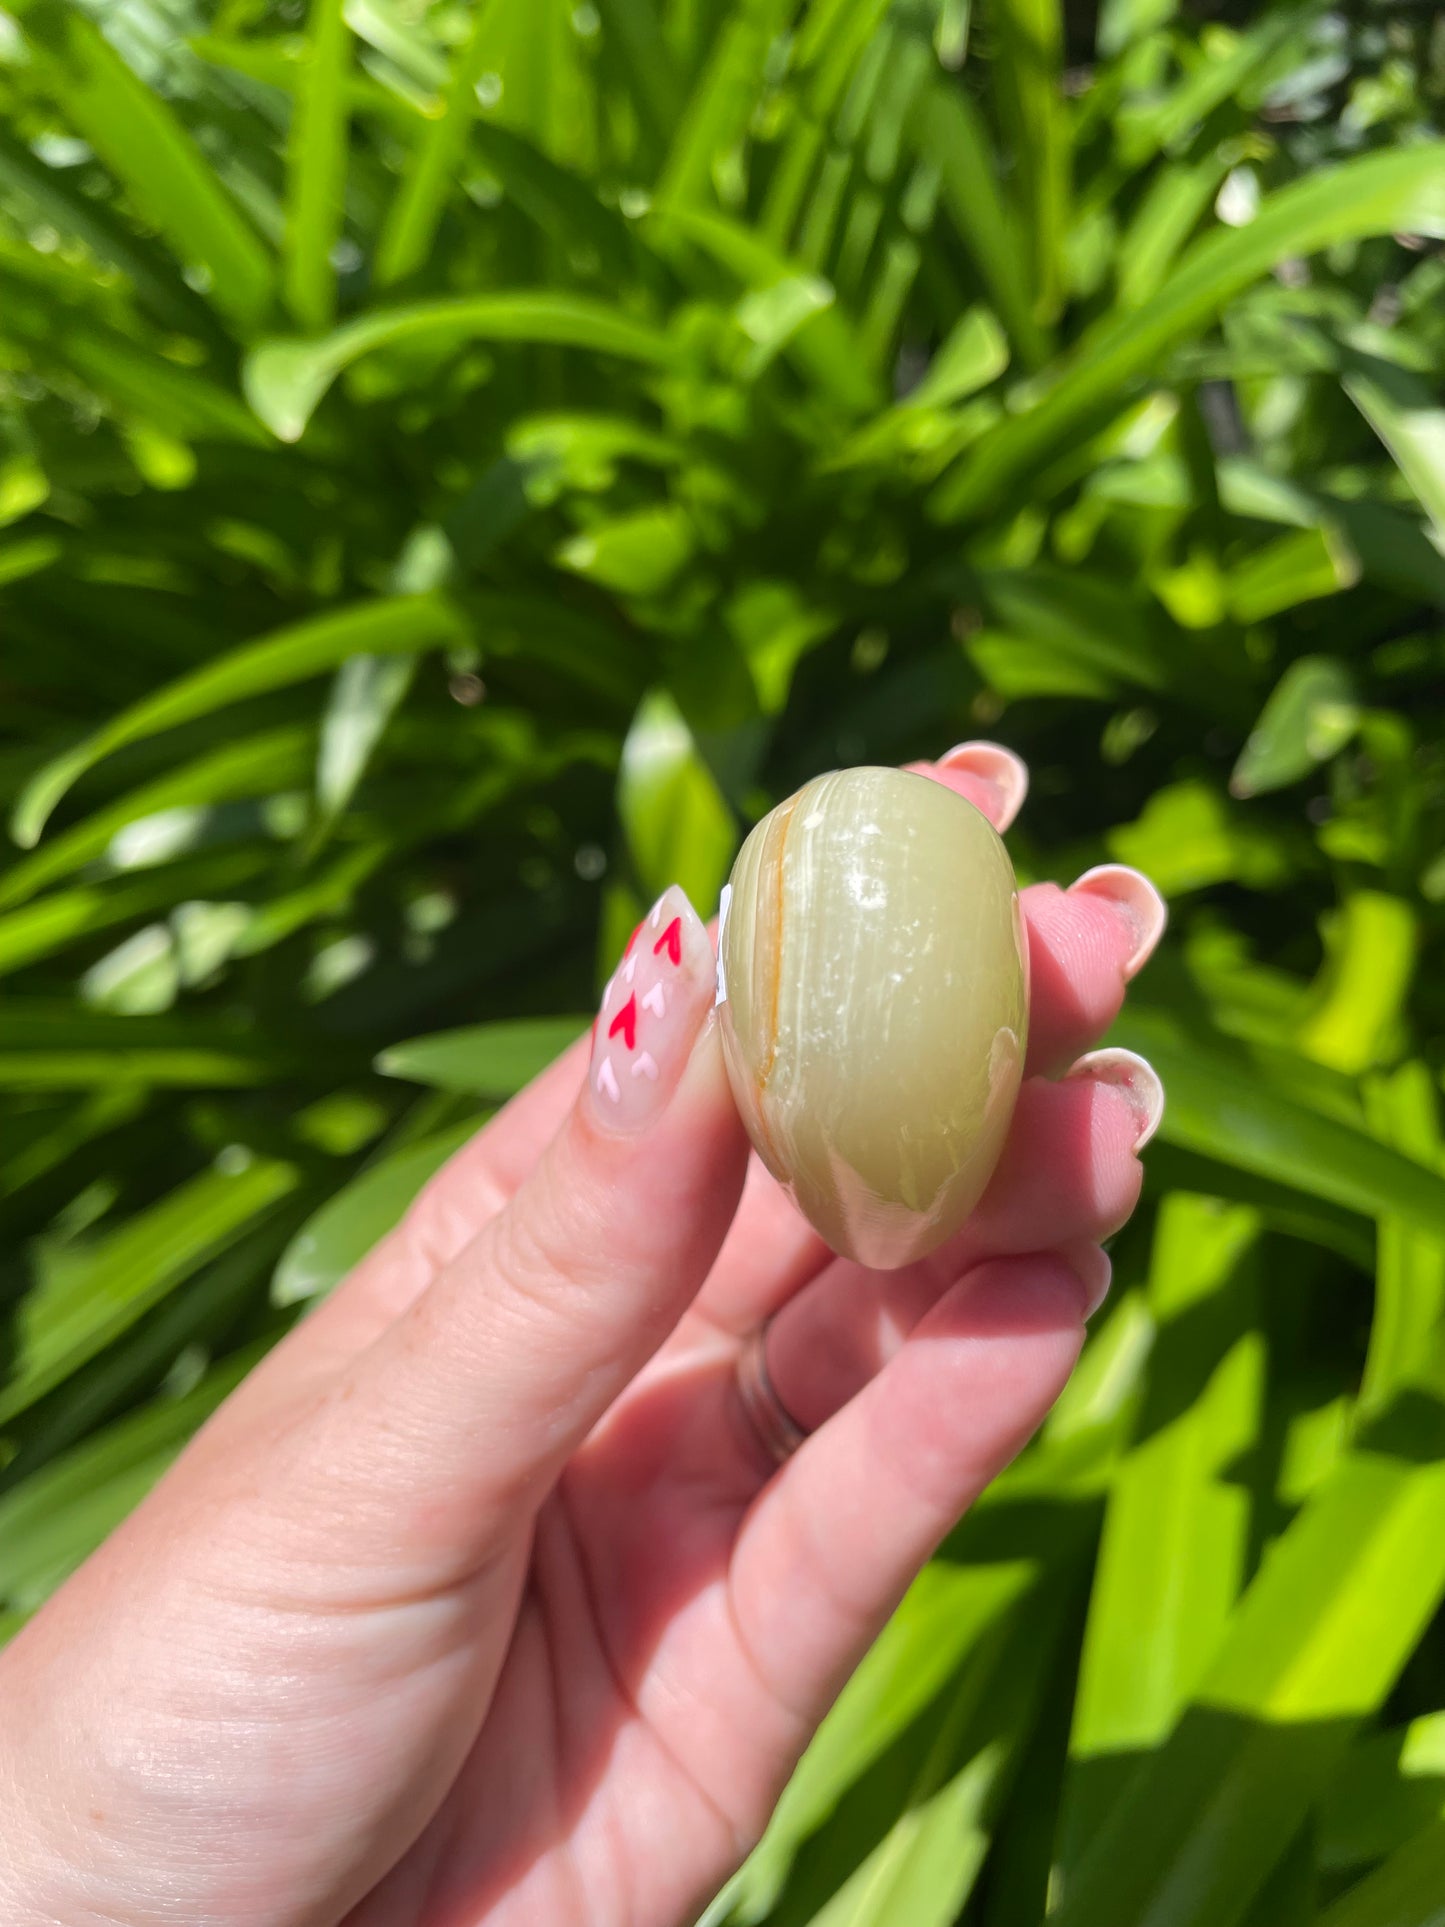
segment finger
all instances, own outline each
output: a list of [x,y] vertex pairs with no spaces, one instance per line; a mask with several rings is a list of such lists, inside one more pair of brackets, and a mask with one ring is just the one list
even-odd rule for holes
[[350,1507],[433,1569],[467,1571],[501,1532],[541,1499],[563,1462],[677,1320],[711,1266],[737,1202],[747,1148],[727,1087],[712,1011],[714,972],[712,942],[680,889],[666,892],[605,991],[583,1090],[541,1160],[507,1205],[349,1370],[320,1423],[319,1459],[349,1484]]
[[1027,795],[1029,782],[1027,765],[1009,750],[991,742],[975,741],[957,745],[933,763],[917,762],[904,766],[909,770],[929,777],[965,797],[979,809],[1001,834],[1014,822]]
[[816,1430],[882,1368],[959,1276],[987,1259],[1044,1250],[1089,1250],[1119,1229],[1134,1210],[1143,1178],[1138,1154],[1156,1131],[1163,1107],[1163,1087],[1147,1062],[1126,1051],[1106,1051],[1082,1059],[1060,1084],[1034,1080],[1024,1086],[1005,1151],[975,1214],[960,1233],[928,1258],[894,1273],[877,1272],[847,1260],[837,1259],[780,1308],[767,1331],[767,1370],[783,1407],[808,1431]]
[[505,1206],[560,1125],[583,1082],[589,1042],[579,1038],[459,1148],[423,1187],[400,1220],[277,1350],[287,1353],[286,1364],[302,1367],[308,1357],[330,1359],[355,1354],[374,1341]]
[[1105,1034],[1119,1012],[1128,985],[1154,952],[1167,924],[1167,908],[1160,894],[1143,874],[1121,865],[1106,865],[1086,873],[1066,891],[1051,883],[1032,886],[1020,893],[1030,947],[1030,1029],[1027,1070],[1045,1073],[1071,1061]]
[[831,1250],[755,1155],[749,1161],[741,1202],[716,1263],[695,1306],[699,1317],[733,1338],[761,1324],[778,1305],[787,1301],[834,1260]]
[[991,1262],[965,1277],[936,1305],[888,1367],[795,1454],[761,1493],[739,1534],[729,1575],[734,1623],[754,1666],[779,1700],[803,1720],[819,1718],[945,1533],[1037,1428],[1066,1381],[1083,1340],[1086,1286],[1059,1257],[1037,1254]]
[[[1047,883],[1021,892],[1030,956],[1030,1030],[1027,1071],[1051,1073],[1092,1047],[1118,1016],[1130,980],[1141,970],[1161,938],[1168,916],[1162,897],[1141,873],[1113,864],[1085,874],[1068,891]],[[715,1323],[736,1334],[758,1325],[828,1264],[826,1249],[782,1197],[769,1197],[766,1179],[759,1173],[745,1212],[740,1212],[714,1279],[710,1279],[700,1306]],[[1025,1240],[1025,1249],[1049,1249],[1054,1239],[1043,1233]],[[1046,1175],[1049,1167],[1040,1156],[1036,1169]]]

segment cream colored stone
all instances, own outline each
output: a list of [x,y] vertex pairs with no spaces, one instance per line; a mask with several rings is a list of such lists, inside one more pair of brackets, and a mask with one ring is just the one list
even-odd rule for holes
[[725,1056],[736,1101],[758,1153],[834,1250],[878,1268],[897,1268],[931,1251],[962,1224],[989,1179],[1006,1135],[1021,1077],[1027,1026],[1026,952],[1013,869],[1001,840],[982,814],[956,793],[927,778],[889,768],[860,767],[818,777],[772,811],[750,834],[737,858],[720,945],[725,996],[720,1009]]

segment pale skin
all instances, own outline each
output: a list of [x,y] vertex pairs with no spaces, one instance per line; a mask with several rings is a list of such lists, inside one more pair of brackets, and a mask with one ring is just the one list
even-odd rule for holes
[[[726,1087],[710,998],[679,977],[655,1063],[658,1116],[620,1131],[581,1042],[453,1158],[401,1225],[226,1403],[148,1499],[0,1655],[0,1917],[15,1927],[483,1927],[670,1927],[690,1921],[749,1849],[819,1720],[934,1546],[1036,1428],[1066,1380],[1109,1272],[1100,1246],[1132,1211],[1141,1179],[1137,1153],[1162,1101],[1148,1068],[1091,1051],[1162,930],[1164,909],[1142,878],[1114,868],[1024,894],[1032,967],[1030,1069],[1004,1158],[973,1220],[949,1247],[903,1274],[873,1274],[832,1257],[750,1156]],[[739,1403],[733,1370],[744,1335],[771,1316],[768,1361],[779,1395],[812,1436],[778,1469]],[[1024,797],[1023,767],[990,745],[967,745],[932,770],[1005,828]]]

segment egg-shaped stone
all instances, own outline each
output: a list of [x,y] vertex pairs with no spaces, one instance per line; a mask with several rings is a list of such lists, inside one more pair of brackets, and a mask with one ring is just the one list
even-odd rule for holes
[[1019,1089],[1026,1042],[1028,994],[1025,939],[1014,873],[1003,843],[982,813],[955,792],[930,778],[890,768],[858,767],[817,777],[769,813],[749,834],[734,865],[719,930],[719,1014],[728,1074],[739,1110],[760,1157],[833,1249],[875,1268],[896,1268],[927,1254],[958,1228],[976,1203],[999,1157]]

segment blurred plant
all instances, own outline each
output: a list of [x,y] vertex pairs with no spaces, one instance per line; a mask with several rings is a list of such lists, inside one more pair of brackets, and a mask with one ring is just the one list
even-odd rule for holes
[[1065,876],[1106,856],[1148,868],[1174,900],[1175,934],[1118,1034],[1158,1062],[1172,1097],[1145,1208],[1117,1245],[1115,1298],[1046,1434],[953,1537],[839,1704],[756,1854],[709,1919],[1086,1927],[1425,1927],[1445,1880],[1445,1681],[1436,1629],[1445,1590],[1445,1181],[1436,1107],[1445,1036],[1439,940],[1445,913],[1445,145],[1445,42],[1432,9],[1282,7],[1198,25],[1165,0],[1105,0],[1096,21],[1026,0],[741,0],[430,4],[409,0],[226,0],[205,18],[175,0],[33,1],[0,19],[0,773],[18,850],[0,876],[7,1374],[0,1388],[0,1597],[12,1628],[124,1513],[258,1354],[384,1230],[455,1143],[569,1037],[645,894],[677,876],[705,905],[748,821],[820,766],[918,755],[993,730],[1029,756],[1035,789],[1016,848],[1022,874]]

